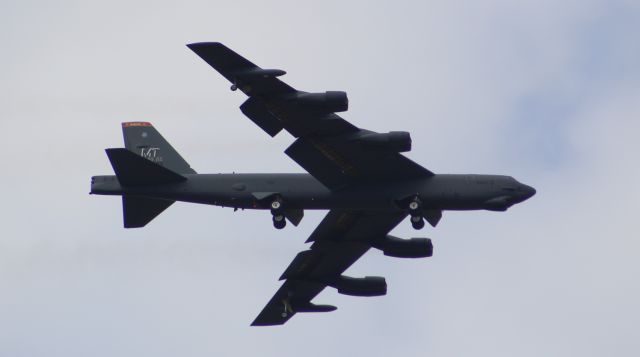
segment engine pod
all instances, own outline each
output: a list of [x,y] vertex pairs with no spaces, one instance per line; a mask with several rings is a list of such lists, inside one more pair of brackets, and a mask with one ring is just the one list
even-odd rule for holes
[[433,246],[431,240],[428,238],[419,238],[403,239],[389,235],[375,242],[374,247],[383,251],[384,255],[402,258],[416,258],[431,257],[433,253]]
[[340,276],[336,281],[329,285],[337,289],[340,294],[355,296],[362,296],[366,297],[386,295],[387,289],[385,278],[383,277],[368,276],[363,278],[355,278],[344,276]]
[[304,302],[300,303],[292,302],[291,305],[292,309],[296,312],[302,313],[321,312],[327,312],[336,311],[337,307],[330,305],[317,305],[310,302]]
[[340,91],[327,91],[324,93],[310,93],[300,92],[295,96],[293,100],[298,107],[317,112],[326,113],[344,112],[348,110],[348,100],[346,92]]
[[386,150],[398,152],[407,152],[411,150],[412,146],[412,140],[409,132],[401,131],[392,131],[387,133],[367,133],[357,138],[357,141],[360,142],[363,147],[376,150]]
[[261,78],[272,78],[282,76],[286,74],[284,70],[274,69],[252,68],[247,70],[239,71],[231,74],[232,77],[241,82],[249,82],[257,80]]

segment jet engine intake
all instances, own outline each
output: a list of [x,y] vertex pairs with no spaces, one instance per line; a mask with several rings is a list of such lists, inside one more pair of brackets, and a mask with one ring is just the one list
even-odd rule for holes
[[362,136],[357,139],[364,147],[381,150],[387,150],[399,152],[407,152],[411,150],[412,142],[409,132],[401,131],[392,131],[387,133],[369,133]]
[[326,113],[343,112],[348,110],[348,100],[346,92],[340,91],[327,91],[324,93],[300,93],[295,98],[295,102],[301,107],[307,108],[311,110]]
[[419,238],[403,239],[389,235],[386,236],[386,237],[375,242],[372,246],[383,251],[384,255],[401,258],[416,258],[431,257],[433,253],[433,246],[431,240],[428,238]]
[[335,282],[329,285],[337,289],[340,294],[355,296],[363,296],[365,297],[386,295],[387,289],[385,278],[383,277],[368,276],[363,278],[355,278],[344,276],[340,276]]

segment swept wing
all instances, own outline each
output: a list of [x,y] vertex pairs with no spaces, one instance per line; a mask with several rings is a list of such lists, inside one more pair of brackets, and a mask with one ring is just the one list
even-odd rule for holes
[[237,89],[245,93],[250,98],[240,106],[241,111],[272,137],[284,129],[298,139],[284,152],[329,189],[334,190],[342,189],[354,184],[375,183],[430,177],[433,173],[400,154],[399,151],[406,151],[411,145],[408,133],[394,132],[388,134],[380,134],[358,128],[334,113],[347,110],[348,104],[345,92],[309,93],[297,90],[277,78],[286,73],[277,69],[262,69],[220,43],[195,43],[187,46],[232,83],[232,89]]
[[315,305],[310,301],[327,286],[332,286],[340,289],[345,278],[341,274],[364,254],[378,239],[382,239],[400,222],[408,215],[401,211],[390,212],[374,211],[331,210],[312,234],[307,241],[314,241],[310,249],[299,253],[279,279],[286,280],[251,325],[258,326],[283,324],[297,312],[316,312],[330,311],[335,308],[325,305]]
[[[187,46],[232,83],[231,89],[241,91],[249,97],[240,107],[242,112],[269,135],[274,136],[284,129],[297,140],[284,152],[330,190],[339,190],[358,185],[430,177],[434,174],[399,153],[410,149],[411,143],[408,133],[396,132],[381,134],[358,128],[335,113],[348,110],[346,92],[307,93],[296,89],[277,78],[286,73],[278,69],[262,69],[220,43],[192,43]],[[329,212],[307,241],[313,243],[310,249],[299,253],[281,276],[284,283],[251,325],[282,325],[298,312],[322,312],[335,310],[334,306],[314,304],[310,301],[328,285],[343,292],[364,295],[386,292],[386,284],[383,278],[371,277],[362,280],[346,277],[341,274],[378,241],[384,239],[390,231],[406,217],[407,213],[401,210],[378,211],[333,209]],[[363,281],[374,283],[376,291],[368,291]]]

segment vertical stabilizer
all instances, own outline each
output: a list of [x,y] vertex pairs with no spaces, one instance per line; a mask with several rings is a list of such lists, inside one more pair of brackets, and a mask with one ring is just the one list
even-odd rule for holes
[[180,174],[194,174],[196,173],[182,157],[163,137],[149,122],[126,122],[122,124],[125,148],[155,163]]

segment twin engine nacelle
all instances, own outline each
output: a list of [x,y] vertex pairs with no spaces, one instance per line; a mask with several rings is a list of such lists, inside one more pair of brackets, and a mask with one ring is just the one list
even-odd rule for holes
[[428,238],[419,238],[403,239],[388,235],[386,237],[375,242],[374,247],[383,251],[384,255],[402,258],[416,258],[431,257],[433,253],[433,246],[431,240]]
[[387,291],[386,279],[383,277],[368,276],[363,278],[355,278],[344,276],[340,276],[336,281],[328,285],[337,289],[340,294],[355,296],[363,296],[365,297],[385,295]]
[[327,91],[324,93],[306,93],[302,92],[297,94],[293,99],[298,106],[310,110],[327,114],[337,112],[343,112],[348,110],[348,100],[346,92],[340,91]]
[[386,150],[398,152],[407,152],[411,150],[412,142],[409,132],[401,131],[393,131],[386,133],[367,133],[357,138],[356,140],[361,143],[364,147],[379,150]]

